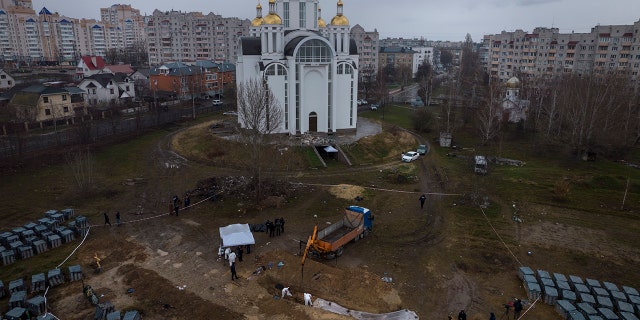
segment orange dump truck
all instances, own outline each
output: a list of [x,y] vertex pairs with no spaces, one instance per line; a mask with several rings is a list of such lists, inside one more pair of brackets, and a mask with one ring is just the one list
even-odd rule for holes
[[357,206],[350,206],[345,209],[343,218],[339,221],[319,231],[317,226],[314,227],[314,231],[307,241],[302,260],[303,265],[307,254],[317,257],[332,259],[342,254],[344,245],[351,241],[356,241],[364,236],[372,230],[373,217],[369,209]]

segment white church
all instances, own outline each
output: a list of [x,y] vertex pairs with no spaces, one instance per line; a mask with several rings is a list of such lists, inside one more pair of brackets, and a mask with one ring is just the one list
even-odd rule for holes
[[355,132],[357,122],[358,56],[355,42],[350,39],[350,28],[348,19],[343,15],[343,0],[338,0],[336,14],[328,25],[322,18],[318,0],[269,0],[269,13],[263,16],[262,6],[258,3],[256,18],[253,19],[249,37],[244,37],[239,40],[240,50],[236,67],[236,82],[239,87],[251,79],[259,79],[265,82],[276,98],[284,116],[281,127],[277,132],[298,135],[308,133],[340,133]]

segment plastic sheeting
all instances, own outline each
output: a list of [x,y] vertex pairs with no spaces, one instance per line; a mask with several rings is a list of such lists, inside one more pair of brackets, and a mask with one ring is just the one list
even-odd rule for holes
[[255,244],[255,240],[248,224],[234,224],[219,228],[220,236],[222,240],[222,247],[228,247],[239,246],[244,245]]

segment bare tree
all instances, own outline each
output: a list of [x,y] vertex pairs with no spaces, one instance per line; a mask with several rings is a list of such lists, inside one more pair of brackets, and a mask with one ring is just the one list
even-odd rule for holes
[[265,152],[270,146],[274,139],[274,133],[280,132],[284,118],[282,110],[277,100],[272,91],[268,88],[268,84],[257,79],[253,79],[246,82],[238,87],[238,121],[241,126],[239,137],[240,141],[248,147],[246,160],[244,164],[249,172],[256,192],[256,202],[258,203],[262,197],[262,192],[263,175],[265,171],[272,159],[266,156]]
[[93,158],[91,154],[88,150],[85,152],[79,150],[79,151],[71,153],[66,155],[66,162],[69,169],[79,190],[84,192],[89,190],[93,187],[94,183],[94,167]]
[[501,125],[501,114],[502,108],[501,104],[502,90],[502,86],[498,84],[492,84],[488,89],[487,98],[486,103],[478,109],[476,113],[477,125],[480,135],[481,143],[485,144],[495,137],[499,133]]

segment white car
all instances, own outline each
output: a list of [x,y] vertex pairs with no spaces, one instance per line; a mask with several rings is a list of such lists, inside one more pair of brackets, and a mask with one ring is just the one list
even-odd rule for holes
[[223,102],[221,100],[215,99],[212,103],[214,106],[223,105]]
[[419,157],[419,153],[415,151],[409,151],[403,154],[401,160],[404,162],[410,162],[418,159]]
[[238,113],[235,111],[227,111],[223,113],[223,115],[232,116],[238,116]]

